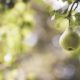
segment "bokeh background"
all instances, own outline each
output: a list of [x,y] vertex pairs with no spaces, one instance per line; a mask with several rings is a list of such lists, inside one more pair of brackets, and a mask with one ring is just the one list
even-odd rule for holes
[[[58,17],[61,16],[61,12],[62,12],[68,7],[73,0],[68,0],[70,1],[64,0],[65,1],[59,0],[0,0],[0,80],[80,80],[80,56],[79,58],[80,49],[74,52],[69,52],[62,49],[59,43],[59,39],[61,35],[66,27],[66,23],[61,25],[60,27],[56,26],[55,25],[55,17],[54,12],[58,10],[60,11],[60,14],[58,11]],[[77,12],[78,11],[80,10],[78,6]],[[60,23],[60,20],[59,21]],[[79,28],[78,29],[79,31]]]

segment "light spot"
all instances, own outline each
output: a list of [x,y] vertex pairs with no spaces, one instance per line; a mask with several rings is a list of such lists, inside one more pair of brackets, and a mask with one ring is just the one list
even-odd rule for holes
[[4,58],[5,63],[6,62],[10,62],[12,60],[12,56],[10,54],[6,54]]
[[27,37],[24,39],[23,43],[24,43],[32,47],[35,46],[38,40],[38,36],[35,34],[33,33],[31,34]]
[[52,38],[52,42],[55,48],[60,48],[59,41],[60,35],[56,35],[56,36]]

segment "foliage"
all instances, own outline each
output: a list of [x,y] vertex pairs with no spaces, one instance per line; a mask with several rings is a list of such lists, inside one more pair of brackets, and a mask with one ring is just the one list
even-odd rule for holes
[[[28,60],[29,58],[29,57],[33,56],[34,57],[36,55],[37,51],[40,52],[40,57],[38,53],[37,56],[39,56],[40,59],[43,58],[41,53],[44,53],[50,51],[49,53],[53,50],[50,50],[54,47],[52,54],[57,52],[57,49],[58,47],[60,52],[61,50],[61,54],[63,51],[64,53],[65,56],[66,51],[69,51],[66,53],[70,53],[71,55],[70,57],[75,59],[76,58],[78,59],[80,55],[80,41],[79,30],[76,30],[79,28],[80,24],[80,14],[77,8],[76,10],[72,9],[70,17],[69,15],[70,11],[71,7],[70,7],[74,1],[75,0],[49,0],[51,1],[47,0],[1,0],[0,3],[0,63],[4,66],[1,70],[0,68],[0,80],[4,80],[3,78],[7,75],[7,76],[5,80],[16,80],[18,70],[22,64],[18,64],[25,60],[25,62],[30,64],[25,68],[28,69],[28,67],[30,65],[31,66],[29,69],[32,70],[31,73],[28,74],[31,74],[26,76],[28,77],[23,80],[25,80],[28,78],[31,80],[36,80],[36,74],[32,73],[34,72],[38,72],[39,71],[34,71],[33,69],[33,65],[39,66],[42,62],[41,61],[39,65],[37,65],[38,63],[37,62],[31,63],[36,60],[34,58],[32,61],[31,57],[30,59],[30,63],[26,61],[27,61],[25,57],[27,57]],[[40,68],[44,67],[47,63],[49,64],[44,70],[48,68],[52,63],[51,63],[53,59],[51,54],[47,54],[48,57],[45,56],[43,60],[43,62],[44,66],[40,66]],[[57,44],[55,40],[55,43],[57,45],[58,45],[55,50],[55,45],[53,45],[51,44],[52,38],[54,39],[56,35],[60,35],[60,38],[57,40],[60,41],[60,44]],[[6,70],[10,71],[6,74]],[[47,72],[43,71],[42,71],[43,74]],[[67,33],[64,35],[65,31]],[[49,72],[52,70],[50,69],[48,72]],[[53,62],[55,61],[56,60],[55,58]],[[47,60],[51,60],[51,62],[49,61]],[[17,80],[21,80],[20,78]],[[40,73],[37,74],[41,74],[41,71]],[[65,53],[64,50],[65,50],[66,50]],[[57,80],[57,78],[54,79]],[[69,50],[71,49],[72,51]],[[16,70],[15,68],[16,66]],[[51,80],[50,78],[49,80]],[[37,60],[37,57],[36,58]]]

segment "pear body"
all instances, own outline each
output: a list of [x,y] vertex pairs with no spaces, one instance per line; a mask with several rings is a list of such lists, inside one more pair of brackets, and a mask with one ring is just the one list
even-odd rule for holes
[[80,39],[78,33],[75,32],[75,31],[68,29],[67,28],[61,36],[59,42],[62,48],[69,51],[72,51],[78,48],[79,47]]

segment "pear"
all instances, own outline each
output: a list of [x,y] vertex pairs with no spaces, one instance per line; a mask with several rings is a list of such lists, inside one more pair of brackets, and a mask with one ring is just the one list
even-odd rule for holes
[[62,48],[68,51],[71,51],[76,50],[79,46],[80,40],[79,36],[77,32],[73,31],[73,29],[68,27],[63,33],[60,38],[59,41],[60,44]]

